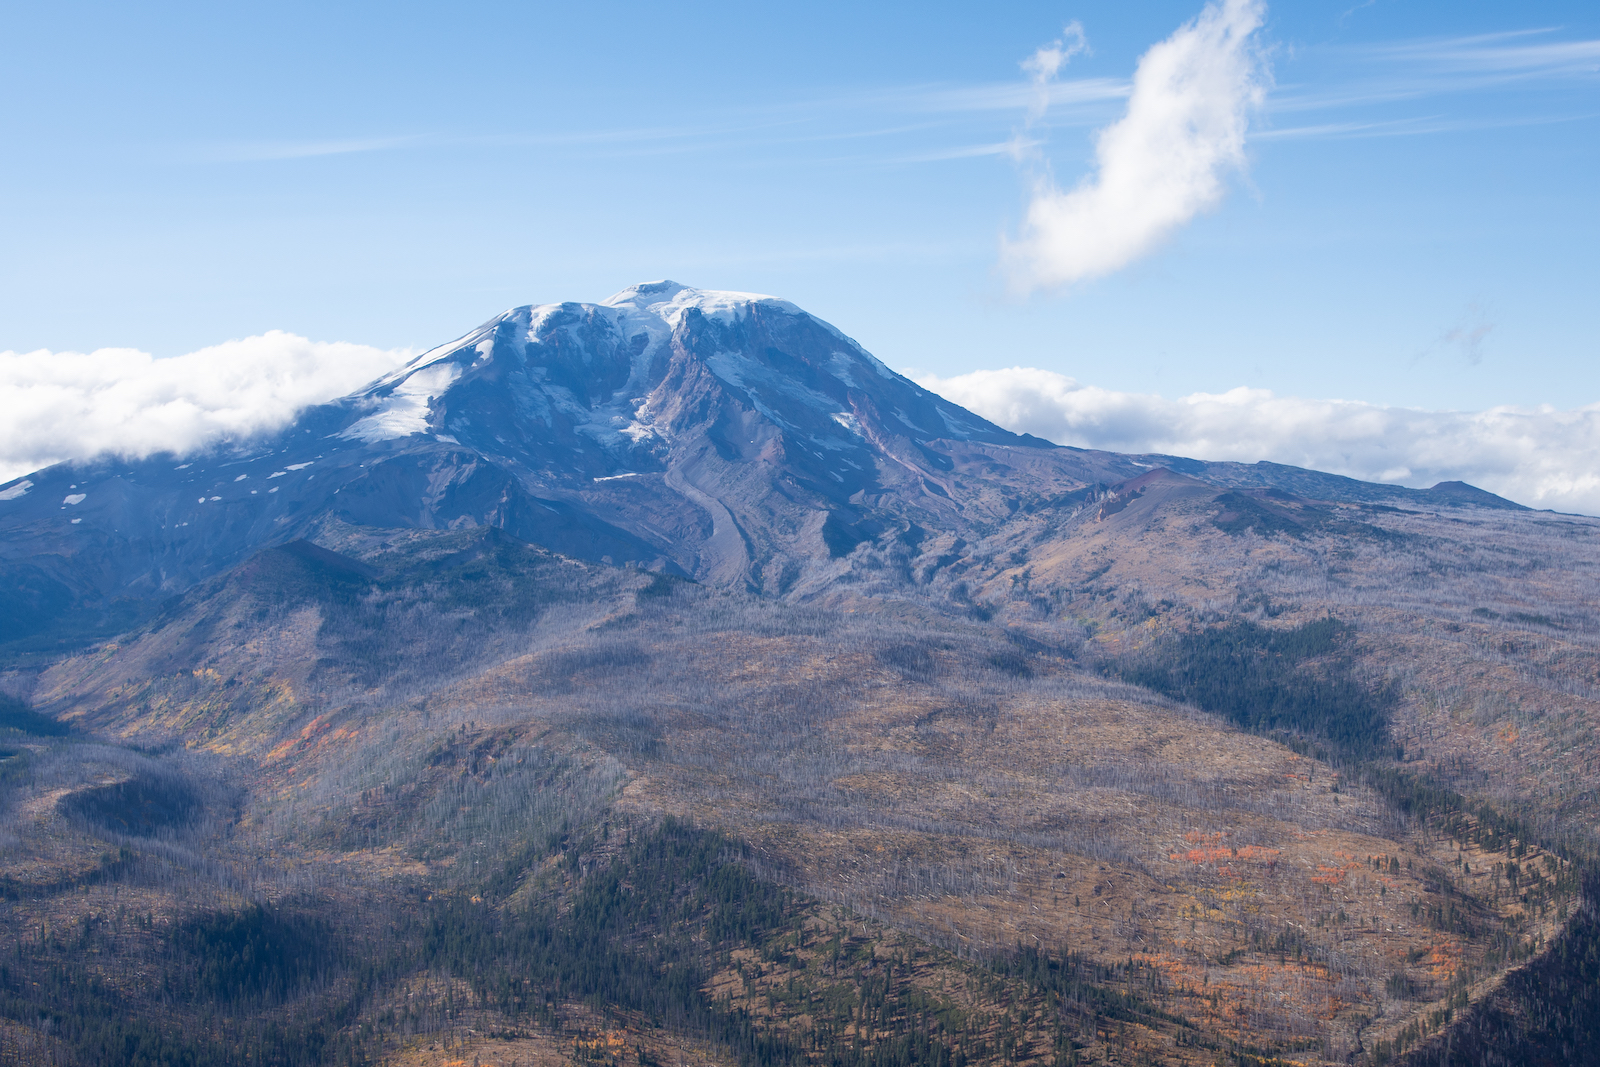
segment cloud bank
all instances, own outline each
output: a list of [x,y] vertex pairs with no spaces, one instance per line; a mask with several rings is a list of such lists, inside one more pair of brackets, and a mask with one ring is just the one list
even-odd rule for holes
[[[1279,397],[1266,390],[1242,388],[1175,399],[1102,389],[1047,370],[1017,367],[948,377],[914,376],[921,384],[1009,429],[1080,447],[1250,462],[1265,459],[1369,480],[1416,486],[1461,479],[1530,506],[1600,515],[1600,403],[1570,410],[1502,408],[1479,412],[1434,412],[1349,401]],[[90,352],[0,352],[0,483],[57,462],[109,453],[130,457],[195,450],[222,440],[280,428],[304,408],[348,393],[414,357],[414,350],[385,350],[357,344],[315,342],[286,332],[274,331],[162,360],[129,348]]]
[[[1244,144],[1250,114],[1263,101],[1268,75],[1254,38],[1266,11],[1260,0],[1222,0],[1208,4],[1200,15],[1148,51],[1138,63],[1125,116],[1098,134],[1096,172],[1069,191],[1061,191],[1047,175],[1037,177],[1019,236],[1002,241],[1002,266],[1018,292],[1054,288],[1110,273],[1130,263],[1196,215],[1221,201],[1226,173],[1245,168]],[[1024,63],[1036,90],[1060,69],[1070,53],[1059,41]]]
[[1198,393],[1174,400],[1083,385],[1069,377],[1040,369],[1016,367],[943,378],[919,376],[919,383],[1009,429],[1064,444],[1132,453],[1161,453],[1209,460],[1272,461],[1370,480],[1422,488],[1444,480],[1462,480],[1536,508],[1600,515],[1600,403],[1568,410],[1501,407],[1479,412],[1425,411],[1350,401],[1279,397],[1267,390],[1238,388],[1219,394]]
[[38,351],[26,353],[0,352],[0,482],[57,462],[109,453],[135,458],[162,451],[185,452],[220,440],[274,429],[288,423],[300,409],[350,392],[415,355],[411,350],[384,350],[356,344],[315,342],[281,331],[224,343],[163,360],[133,349],[101,349],[89,353]]

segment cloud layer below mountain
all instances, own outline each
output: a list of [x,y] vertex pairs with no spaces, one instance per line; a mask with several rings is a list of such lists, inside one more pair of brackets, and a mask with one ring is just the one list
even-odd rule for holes
[[1477,412],[1424,411],[1352,401],[1301,399],[1243,387],[1218,394],[1199,393],[1177,399],[1102,389],[1047,370],[1017,367],[942,378],[918,376],[919,383],[1009,429],[1064,444],[1133,453],[1160,453],[1210,460],[1273,461],[1369,480],[1419,487],[1460,479],[1536,508],[1600,514],[1600,403],[1565,411],[1503,407]]
[[[1372,480],[1420,487],[1458,478],[1534,507],[1600,514],[1600,403],[1570,410],[1501,408],[1478,412],[1423,411],[1351,401],[1302,399],[1249,388],[1172,399],[1093,387],[1051,371],[1017,367],[942,378],[918,376],[919,383],[1009,429],[1072,445],[1136,453],[1161,453],[1212,460],[1274,461]],[[0,353],[0,482],[62,460],[188,451],[282,426],[303,408],[351,392],[415,355],[411,350],[385,350],[356,344],[316,342],[279,330],[162,360],[132,349],[63,352]]]
[[57,462],[109,453],[135,458],[163,451],[182,452],[286,425],[301,408],[350,392],[415,355],[410,350],[384,350],[356,344],[316,342],[285,332],[274,331],[163,360],[133,349],[102,349],[91,352],[0,352],[0,482]]

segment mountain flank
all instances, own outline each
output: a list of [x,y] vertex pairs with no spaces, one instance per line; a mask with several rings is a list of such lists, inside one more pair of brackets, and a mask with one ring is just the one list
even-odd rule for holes
[[839,330],[779,299],[657,282],[631,287],[600,304],[550,304],[515,308],[346,398],[309,409],[282,431],[192,456],[60,465],[0,487],[0,568],[6,608],[0,639],[46,650],[125,627],[165,599],[271,545],[312,537],[329,520],[383,528],[449,529],[488,525],[573,557],[644,568],[770,595],[812,597],[835,585],[849,551],[861,543],[942,535],[968,540],[1030,506],[1089,500],[1159,467],[1227,489],[1279,489],[1310,500],[1420,507],[1517,507],[1491,494],[1452,482],[1425,491],[1375,485],[1274,464],[1207,463],[1164,456],[1137,457],[1061,447],[1003,430],[892,372]]
[[784,301],[652,282],[602,303],[520,307],[272,436],[200,455],[53,467],[0,489],[8,634],[0,714],[0,1060],[63,1063],[937,1065],[1593,1062],[1599,1046],[1595,914],[1600,521],[1528,511],[1464,485],[1405,491],[1291,468],[1090,452],[1011,435],[890,372],[841,333]]

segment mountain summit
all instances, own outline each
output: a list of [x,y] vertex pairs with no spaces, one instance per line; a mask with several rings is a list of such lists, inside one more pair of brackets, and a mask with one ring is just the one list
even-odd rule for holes
[[[915,556],[1001,523],[1029,501],[1063,500],[1167,466],[1212,484],[1259,484],[1256,468],[1068,449],[1006,431],[895,373],[835,327],[778,298],[656,281],[629,287],[600,303],[556,303],[515,307],[345,398],[308,409],[279,432],[196,455],[58,465],[0,487],[0,553],[8,638],[39,632],[65,616],[154,603],[271,545],[314,536],[331,521],[383,529],[493,526],[568,555],[637,566],[768,594],[805,594],[838,579],[858,544],[899,544]],[[1298,493],[1340,480],[1289,468]],[[1364,485],[1369,495],[1409,491]]]
[[[632,479],[667,490],[670,512],[702,511],[712,525],[775,491],[818,513],[855,504],[904,479],[905,464],[936,469],[948,465],[923,453],[936,440],[1027,447],[1032,444],[949,403],[890,370],[837,329],[782,300],[758,295],[698,290],[665,280],[631,287],[600,304],[548,304],[513,309],[356,394],[339,405],[354,418],[337,430],[338,437],[371,445],[420,437],[474,450],[536,492],[591,497],[608,482]],[[690,559],[661,542],[661,554],[698,574],[742,569],[740,540],[728,526],[722,548]],[[618,514],[616,520],[649,542],[648,532]]]

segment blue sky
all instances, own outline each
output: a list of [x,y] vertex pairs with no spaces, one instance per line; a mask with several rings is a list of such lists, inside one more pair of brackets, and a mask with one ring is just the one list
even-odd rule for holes
[[[698,286],[777,293],[832,321],[893,366],[941,378],[1021,364],[1115,391],[1174,397],[1246,387],[1288,396],[1471,411],[1502,405],[1576,407],[1600,401],[1594,294],[1600,291],[1600,7],[1576,3],[1272,3],[1252,41],[1271,80],[1244,139],[1244,166],[1223,168],[1225,196],[1116,271],[1020,296],[1001,263],[1001,239],[1017,235],[1041,174],[1065,191],[1096,172],[1096,132],[1120,119],[1140,57],[1201,12],[1190,3],[836,4],[538,4],[8,5],[0,20],[0,352],[134,347],[162,358],[271,330],[387,348],[432,346],[517,303],[602,298],[634,281],[669,277]],[[1029,119],[1033,90],[1020,64],[1076,20],[1089,47],[1058,71],[1048,110]]]

